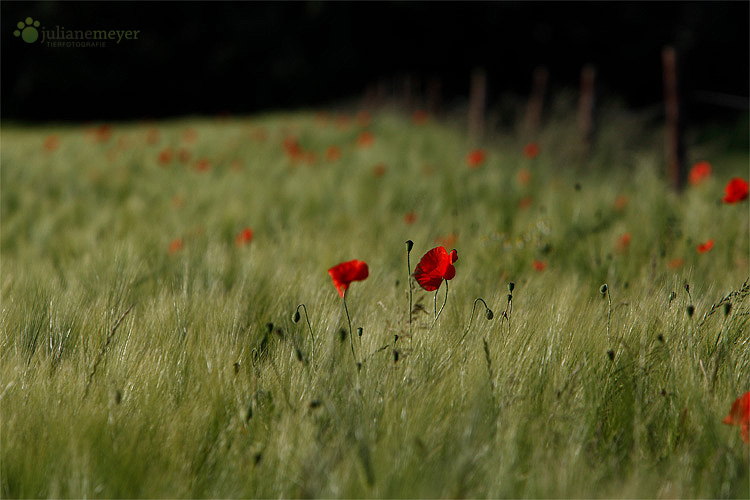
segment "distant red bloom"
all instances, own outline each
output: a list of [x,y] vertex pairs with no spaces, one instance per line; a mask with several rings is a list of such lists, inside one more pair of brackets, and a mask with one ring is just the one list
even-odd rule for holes
[[292,137],[285,137],[282,144],[286,153],[290,158],[294,160],[302,158],[303,154],[303,149],[299,144],[296,138]]
[[533,260],[532,265],[536,270],[540,272],[545,270],[547,266],[547,264],[545,261]]
[[458,259],[456,250],[454,248],[449,254],[444,247],[440,246],[432,249],[425,254],[417,265],[414,272],[414,276],[419,285],[426,291],[434,291],[438,289],[444,280],[450,280],[454,278],[455,274],[455,268],[453,265]]
[[158,155],[158,163],[163,166],[166,166],[170,164],[173,158],[173,152],[171,148],[164,148]]
[[183,164],[184,164],[188,163],[191,157],[191,155],[190,151],[184,148],[180,148],[177,152],[177,159]]
[[343,298],[345,292],[348,288],[351,282],[356,281],[361,281],[367,278],[369,274],[368,266],[364,261],[355,260],[343,262],[327,270],[339,294]]
[[60,140],[58,136],[54,134],[50,134],[44,142],[44,148],[48,151],[52,152],[57,150],[60,145]]
[[266,129],[262,127],[258,127],[258,128],[253,129],[251,133],[252,138],[258,142],[264,142],[266,141],[268,137],[268,133]]
[[428,114],[423,110],[416,110],[412,115],[412,122],[416,125],[423,125],[427,122],[428,118]]
[[531,173],[528,169],[522,168],[524,169],[519,170],[517,175],[517,179],[520,184],[523,185],[527,185],[530,181],[531,177]]
[[360,127],[365,127],[369,125],[371,121],[371,116],[369,112],[363,110],[363,111],[358,112],[355,119],[356,119],[357,123]]
[[746,443],[750,443],[750,390],[734,401],[729,414],[722,422],[729,425],[736,425],[740,427],[742,439]]
[[341,156],[341,150],[338,146],[332,145],[334,146],[331,146],[326,149],[325,156],[328,161],[334,161],[338,160]]
[[725,187],[725,196],[723,199],[723,203],[733,204],[748,199],[749,187],[748,182],[741,178],[732,178]]
[[108,124],[104,124],[95,129],[94,134],[94,138],[95,142],[99,142],[101,143],[109,141],[112,135],[112,126]]
[[177,252],[182,249],[183,245],[183,243],[181,239],[177,238],[170,243],[168,250],[169,254],[173,254]]
[[198,137],[197,131],[196,130],[192,128],[187,128],[183,134],[183,141],[188,144],[192,144],[196,142]]
[[627,196],[623,194],[621,194],[616,197],[614,204],[615,209],[619,211],[624,209],[627,205],[629,201]]
[[714,243],[713,239],[709,239],[704,243],[699,244],[697,247],[697,252],[701,254],[709,251],[713,248],[714,244]]
[[448,247],[452,247],[455,243],[457,239],[457,235],[452,233],[444,236],[438,236],[435,240],[435,242],[443,246]]
[[629,246],[631,239],[631,234],[628,232],[624,234],[618,239],[617,245],[618,249],[623,251],[627,249]]
[[527,196],[520,199],[518,204],[519,208],[525,209],[530,207],[533,203],[533,199],[531,196]]
[[529,159],[533,159],[534,158],[539,154],[539,149],[540,151],[538,144],[534,142],[530,143],[528,143],[524,148],[523,152],[525,157]]
[[710,163],[706,161],[699,161],[693,165],[689,173],[688,180],[691,185],[696,185],[698,184],[710,176],[712,172],[712,168]]
[[477,168],[483,164],[486,158],[486,152],[482,149],[474,149],[468,153],[465,160],[468,167],[471,168]]
[[370,147],[374,142],[374,136],[372,132],[366,130],[359,135],[357,139],[357,145],[362,148]]
[[198,160],[195,166],[196,170],[203,172],[210,170],[211,166],[211,162],[207,159],[203,158]]
[[408,225],[412,224],[416,221],[417,217],[416,213],[412,211],[413,212],[408,212],[404,217],[404,223]]
[[386,173],[387,169],[386,165],[380,163],[378,164],[377,164],[373,167],[372,172],[375,177],[381,177]]
[[675,259],[674,259],[668,263],[668,267],[671,269],[676,269],[684,265],[685,260],[681,258],[677,258]]
[[146,136],[146,140],[147,144],[152,145],[154,145],[159,142],[160,136],[158,129],[154,128],[150,128],[147,132]]
[[248,244],[252,241],[253,236],[253,232],[251,228],[247,227],[240,232],[236,237],[235,241],[237,246],[244,246]]

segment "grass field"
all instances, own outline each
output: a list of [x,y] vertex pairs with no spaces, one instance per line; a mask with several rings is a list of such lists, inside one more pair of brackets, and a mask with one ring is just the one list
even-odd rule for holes
[[[750,451],[737,428],[721,424],[735,399],[750,388],[750,216],[747,203],[720,203],[728,178],[748,175],[748,147],[732,148],[718,136],[693,135],[691,157],[712,162],[711,176],[677,196],[665,183],[661,133],[635,121],[605,117],[596,145],[587,157],[579,146],[574,122],[563,112],[534,137],[503,133],[484,143],[487,158],[476,168],[468,168],[464,158],[476,146],[450,122],[413,123],[410,118],[387,112],[364,116],[299,112],[252,117],[83,126],[2,126],[1,186],[2,315],[0,337],[0,494],[4,497],[150,498],[177,497],[749,497]],[[459,252],[444,311],[433,326],[435,297],[407,279],[406,239],[415,242],[408,262],[411,272],[423,254],[440,243]],[[368,262],[369,278],[352,284],[346,296],[354,337],[327,269],[351,258]],[[523,155],[529,139],[540,145],[538,157]],[[292,313],[304,302],[311,326],[304,316],[295,324]],[[469,320],[477,296],[495,312],[489,321],[480,302]],[[413,290],[412,335],[409,326],[409,285]],[[700,254],[696,248],[711,238],[714,248]],[[507,295],[510,281],[515,283],[510,311]],[[445,284],[438,291],[437,307],[443,303]],[[599,292],[606,282],[611,303]],[[351,351],[364,362],[358,371]]]

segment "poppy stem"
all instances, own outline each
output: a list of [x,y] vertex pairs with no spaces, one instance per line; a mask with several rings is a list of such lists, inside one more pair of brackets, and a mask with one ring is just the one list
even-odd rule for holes
[[[446,292],[445,293],[444,301],[441,307],[437,313],[433,324],[434,325],[442,312],[447,302],[448,290],[448,281],[444,280]],[[435,300],[436,302],[438,292],[437,290],[435,296]]]
[[471,313],[469,322],[466,330],[460,339],[459,338],[458,344],[461,344],[464,339],[468,333],[470,329],[472,323],[475,310],[477,302],[481,301],[484,306],[486,310],[486,316],[488,320],[492,320],[493,316],[492,310],[488,307],[485,301],[479,296],[473,303],[472,311]]
[[315,338],[311,326],[307,310],[305,304],[299,304],[296,309],[297,315],[299,312],[299,308],[303,308],[305,315],[306,321],[308,325],[309,330],[312,341],[311,350],[311,358],[314,363]]
[[[409,307],[407,312],[408,316],[409,324],[409,337],[411,343],[412,331],[412,315],[413,293],[411,283],[410,257],[410,253],[413,247],[413,243],[410,239],[406,241],[407,255],[407,284],[409,292]],[[394,345],[397,339],[397,337],[394,341]]]
[[349,329],[349,334],[351,351],[354,362],[358,364],[356,356],[354,352],[353,341],[353,335],[350,316],[349,313],[346,301],[346,289],[343,297],[343,301],[345,312],[347,317]]

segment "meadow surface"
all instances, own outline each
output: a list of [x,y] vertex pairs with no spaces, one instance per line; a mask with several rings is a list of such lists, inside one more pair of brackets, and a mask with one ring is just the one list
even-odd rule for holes
[[[623,118],[606,119],[591,153],[585,155],[569,113],[561,113],[534,137],[508,132],[484,141],[485,161],[469,169],[465,156],[476,147],[455,125],[384,112],[370,115],[304,112],[251,117],[77,126],[3,126],[1,161],[0,493],[4,497],[148,498],[251,497],[749,497],[750,450],[736,427],[721,424],[735,399],[750,388],[750,244],[748,203],[721,204],[724,186],[730,177],[747,177],[748,147],[733,149],[719,138],[692,141],[691,157],[712,163],[711,175],[677,195],[665,183],[661,132]],[[435,297],[408,278],[406,240],[415,242],[408,263],[411,272],[423,254],[439,244],[459,252],[445,307],[434,326]],[[354,337],[327,269],[351,258],[368,262],[369,278],[351,284],[346,296]],[[292,321],[298,304],[305,304],[308,318]],[[523,153],[530,140],[540,148],[533,159]],[[488,321],[484,307],[476,298],[482,297],[495,315]],[[508,282],[515,284],[509,308]],[[438,309],[447,288],[438,289]],[[711,239],[711,250],[696,250]]]

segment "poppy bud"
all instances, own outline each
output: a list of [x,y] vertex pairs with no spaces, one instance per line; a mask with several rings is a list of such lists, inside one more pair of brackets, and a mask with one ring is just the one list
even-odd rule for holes
[[611,362],[614,358],[615,354],[614,351],[610,349],[610,350],[607,351],[607,354]]
[[301,317],[301,316],[298,310],[297,309],[293,315],[292,319],[294,323],[298,323],[300,321]]
[[274,326],[272,322],[270,322],[266,324],[266,328],[269,334],[270,333],[273,331]]
[[507,297],[507,301],[510,302],[511,302],[513,296],[511,295],[513,294],[508,294]]
[[321,402],[319,400],[315,399],[311,401],[310,401],[309,405],[308,405],[310,409],[316,409],[321,406]]
[[298,348],[295,349],[296,353],[295,352],[298,361],[302,362],[304,359],[304,357],[300,349]]
[[406,243],[407,253],[411,252],[412,249],[414,244],[412,240],[407,240]]
[[695,307],[691,304],[687,306],[687,313],[689,317],[692,317],[694,313],[695,309]]
[[732,305],[730,302],[728,302],[724,304],[724,315],[727,316],[728,316],[731,311]]
[[664,338],[662,334],[659,334],[657,337],[658,341],[663,343],[664,342]]
[[358,327],[357,329],[357,333],[358,337],[362,337],[363,332],[363,328],[362,327]]
[[686,283],[684,284],[684,288],[688,293],[690,292],[690,288],[688,283]]
[[515,283],[513,282],[509,282],[508,285],[508,291],[512,293],[515,287]]
[[343,328],[339,330],[339,333],[340,341],[343,342],[346,340],[347,336],[347,331]]
[[399,358],[399,351],[395,350],[393,351],[394,363],[398,362]]
[[608,285],[606,284],[602,284],[599,291],[602,295],[606,294],[608,289]]
[[486,316],[487,320],[491,320],[494,318],[494,314],[492,310],[488,308],[486,311]]
[[119,405],[121,402],[122,398],[122,394],[120,390],[118,389],[117,388],[114,392],[114,399],[115,403]]
[[672,291],[670,294],[669,298],[669,302],[673,301],[676,297],[677,296],[676,292]]

